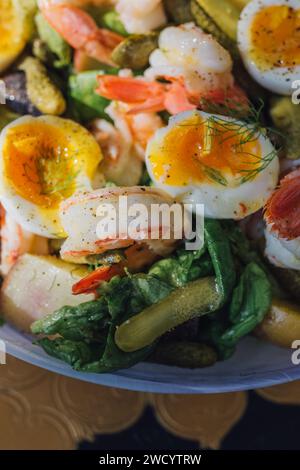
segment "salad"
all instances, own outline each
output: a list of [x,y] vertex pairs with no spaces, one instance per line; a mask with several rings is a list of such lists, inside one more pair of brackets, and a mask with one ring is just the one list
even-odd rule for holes
[[[187,368],[207,367],[232,356],[239,341],[250,334],[288,349],[300,336],[300,110],[298,97],[300,65],[300,0],[3,0],[0,6],[0,76],[5,102],[0,108],[1,277],[0,310],[2,320],[35,337],[33,341],[49,354],[69,364],[78,371],[102,373],[128,368],[142,360]],[[169,211],[189,206],[190,233],[203,242],[188,249],[186,230],[176,230],[176,220],[153,219],[135,238],[126,224],[115,233],[108,217],[114,213],[119,221],[125,214],[120,203],[125,197],[129,210],[163,205]],[[102,207],[110,207],[105,219]]]

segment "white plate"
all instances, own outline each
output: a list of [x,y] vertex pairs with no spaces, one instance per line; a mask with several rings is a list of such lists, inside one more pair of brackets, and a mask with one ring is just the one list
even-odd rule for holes
[[54,372],[81,380],[98,384],[140,391],[167,393],[213,393],[252,389],[264,387],[300,379],[300,366],[293,366],[291,359],[292,351],[279,348],[252,338],[248,338],[241,343],[235,355],[229,361],[221,362],[210,368],[194,370],[190,370],[143,363],[137,365],[131,369],[123,370],[113,374],[87,374],[74,371],[66,364],[49,356],[39,347],[32,344],[32,338],[17,331],[8,325],[4,325],[0,330],[0,338],[6,343],[7,353],[29,363]]

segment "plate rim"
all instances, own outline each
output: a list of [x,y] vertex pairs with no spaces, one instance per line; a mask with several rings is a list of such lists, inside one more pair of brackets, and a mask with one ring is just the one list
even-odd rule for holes
[[[229,380],[217,385],[212,383],[183,384],[173,383],[169,381],[162,381],[161,376],[157,380],[142,377],[138,371],[134,374],[134,368],[122,370],[114,373],[104,374],[94,374],[78,372],[74,370],[63,362],[50,356],[47,358],[37,352],[29,351],[18,345],[11,342],[6,342],[6,353],[18,359],[48,371],[77,380],[104,386],[111,387],[140,392],[145,392],[167,394],[209,394],[237,392],[250,390],[260,388],[264,388],[289,382],[300,379],[300,366],[292,366],[289,368],[272,370],[265,372],[258,372],[250,374],[240,375],[240,382],[233,383]],[[230,374],[225,375],[230,379]]]

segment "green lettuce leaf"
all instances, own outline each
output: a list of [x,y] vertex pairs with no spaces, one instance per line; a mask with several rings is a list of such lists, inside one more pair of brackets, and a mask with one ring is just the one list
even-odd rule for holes
[[38,13],[35,18],[35,21],[40,39],[46,44],[48,48],[57,58],[54,62],[54,67],[59,68],[64,67],[70,65],[71,61],[71,48],[57,32],[52,27],[41,13]]
[[[97,87],[97,77],[99,74],[103,74],[103,70],[92,70],[73,75],[70,76],[68,86],[70,103],[78,115],[81,121],[85,122],[97,118],[103,118],[109,120],[111,120],[105,112],[105,108],[109,105],[110,101],[96,93],[95,90]],[[117,74],[117,69],[108,68],[109,74]]]
[[205,239],[217,279],[218,286],[223,296],[223,305],[227,302],[230,297],[236,281],[236,269],[229,240],[219,221],[211,219],[206,219],[205,224]]

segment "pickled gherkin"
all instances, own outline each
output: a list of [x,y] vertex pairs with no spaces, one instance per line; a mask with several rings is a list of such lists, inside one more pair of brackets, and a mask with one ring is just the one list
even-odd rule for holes
[[290,97],[276,97],[271,101],[270,114],[276,128],[284,133],[284,144],[285,156],[290,159],[298,159],[300,156],[300,106],[293,103]]
[[141,70],[147,67],[149,61],[149,57],[152,52],[157,48],[158,44],[158,35],[155,33],[151,33],[147,34],[141,34],[131,35],[119,44],[114,50],[112,54],[112,60],[119,66],[123,68],[129,68],[135,70]]
[[179,367],[192,369],[197,368],[202,368],[212,366],[217,360],[217,353],[213,348],[204,344],[190,341],[178,341],[173,340],[171,341],[164,341],[160,342],[153,354],[150,358],[150,362]]
[[191,0],[163,0],[163,4],[169,18],[177,24],[181,24],[189,22],[193,20],[191,9]]
[[160,302],[147,308],[137,315],[131,318],[118,327],[115,334],[115,342],[120,349],[125,352],[133,352],[143,348],[151,344],[157,339],[167,332],[180,325],[194,318],[199,317],[217,310],[221,305],[223,298],[222,294],[218,288],[215,277],[208,277],[191,282],[185,287],[174,290],[170,295]]
[[200,5],[199,0],[192,0],[191,5],[191,10],[194,20],[198,26],[206,32],[213,35],[216,40],[226,49],[230,52],[233,58],[239,57],[239,53],[238,48],[236,42],[229,37],[217,24]]
[[237,27],[240,14],[240,9],[232,1],[228,0],[195,0],[198,4],[215,23],[231,40],[235,41],[237,36]]

